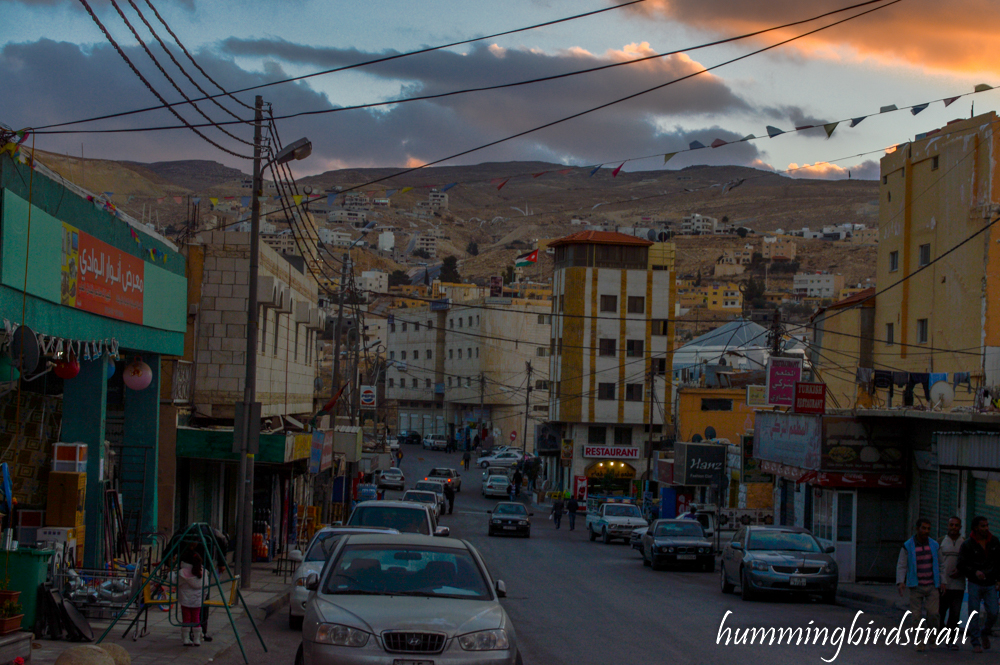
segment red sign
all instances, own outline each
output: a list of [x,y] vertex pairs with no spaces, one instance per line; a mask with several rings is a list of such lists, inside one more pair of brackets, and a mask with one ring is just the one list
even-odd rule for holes
[[585,502],[588,494],[587,477],[585,476],[574,476],[574,484],[573,495],[579,500],[577,501]]
[[516,439],[517,435],[516,431],[512,431],[510,434],[510,439],[512,442]]
[[853,487],[864,488],[890,488],[897,489],[906,487],[906,482],[903,474],[895,473],[850,473],[815,471],[811,471],[774,462],[762,460],[760,466],[761,470],[798,482],[808,483],[814,486],[845,488]]
[[69,225],[63,223],[63,256],[61,272],[61,304],[77,308],[103,316],[139,324],[143,323],[144,276],[144,260],[115,248]]
[[815,383],[795,382],[795,399],[793,407],[793,412],[798,413],[820,415],[825,415],[826,383]]
[[333,453],[334,433],[331,429],[323,433],[323,441],[320,470],[325,470],[331,468],[333,460]]
[[583,457],[588,458],[607,458],[636,460],[640,459],[640,449],[637,447],[629,447],[588,445],[584,447]]
[[802,360],[793,358],[771,357],[768,361],[766,372],[766,387],[768,404],[790,406],[794,405],[795,384],[800,381],[802,370]]

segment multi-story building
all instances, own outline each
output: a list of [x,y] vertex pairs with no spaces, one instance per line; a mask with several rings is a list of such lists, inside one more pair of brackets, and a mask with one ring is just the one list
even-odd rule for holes
[[428,203],[431,208],[437,210],[447,210],[449,206],[449,197],[447,193],[441,192],[433,188],[428,195]]
[[362,272],[358,282],[360,288],[363,292],[370,293],[374,295],[383,294],[388,291],[388,274],[382,271],[376,270]]
[[743,305],[743,297],[738,283],[730,282],[713,282],[699,287],[694,287],[694,293],[700,297],[700,306],[712,311],[729,312],[738,313],[742,311]]
[[431,258],[435,258],[437,254],[437,246],[438,238],[432,235],[420,233],[422,234],[415,235],[411,241],[412,248],[409,250],[410,252],[420,250],[425,251]]
[[296,238],[291,232],[287,230],[279,233],[260,233],[260,241],[272,249],[279,254],[300,255],[299,245]]
[[371,208],[371,199],[368,193],[362,192],[350,192],[344,195],[344,199],[343,208],[350,210],[367,210]]
[[[572,463],[568,470],[554,463],[549,472],[559,487],[579,493],[579,485],[604,478],[608,469],[614,469],[614,483],[637,477],[645,471],[650,421],[657,440],[665,419],[669,421],[672,401],[668,369],[672,367],[674,328],[672,321],[675,290],[673,264],[651,269],[649,241],[612,232],[581,231],[549,244],[556,249],[552,309],[550,419],[563,443],[563,456],[572,451]],[[650,392],[650,377],[654,377],[655,397]]]
[[395,236],[393,232],[386,231],[380,233],[378,237],[377,246],[378,250],[383,251],[393,251],[395,247]]
[[[444,298],[421,306],[393,310],[388,320],[387,345],[388,362],[386,390],[387,399],[398,401],[396,430],[415,430],[424,435],[435,433],[451,435],[463,442],[472,438],[480,424],[496,438],[510,443],[512,432],[517,446],[525,442],[528,452],[535,450],[535,427],[548,419],[548,361],[551,306],[549,302],[506,298],[481,298],[462,303],[453,303]],[[524,432],[526,404],[528,429],[526,438]]]
[[771,261],[795,261],[797,248],[795,241],[788,238],[784,238],[773,236],[763,238],[761,253],[764,260]]
[[329,212],[326,219],[330,223],[342,223],[351,225],[357,227],[358,225],[363,226],[367,223],[368,216],[366,212],[358,210],[348,209],[336,209]]
[[684,218],[680,226],[680,235],[706,235],[716,233],[718,226],[718,219],[697,214],[692,214]]
[[833,274],[825,272],[815,273],[796,273],[793,278],[793,289],[796,296],[829,299],[837,298],[844,287],[844,276],[839,274]]
[[861,229],[855,229],[852,233],[850,240],[854,244],[873,245],[878,243],[879,235],[879,228],[863,228]]

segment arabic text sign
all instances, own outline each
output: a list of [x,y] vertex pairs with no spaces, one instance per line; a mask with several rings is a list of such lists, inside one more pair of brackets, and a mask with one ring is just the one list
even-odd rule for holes
[[772,357],[768,359],[766,386],[768,403],[774,405],[793,406],[795,395],[795,384],[801,380],[802,368],[802,359]]
[[764,407],[768,406],[767,399],[767,391],[766,386],[748,385],[746,388],[746,405],[752,407]]
[[820,469],[822,430],[822,417],[809,415],[774,412],[757,412],[755,419],[754,442],[754,455],[757,459],[766,460],[809,470]]
[[139,324],[143,323],[144,274],[145,264],[143,260],[113,247],[63,222],[63,237],[60,298],[61,304],[111,318]]

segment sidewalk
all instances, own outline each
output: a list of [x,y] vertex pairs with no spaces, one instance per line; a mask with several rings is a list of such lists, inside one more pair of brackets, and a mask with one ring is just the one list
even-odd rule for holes
[[845,604],[852,605],[858,603],[876,606],[885,610],[897,610],[904,613],[908,608],[907,598],[900,596],[895,584],[885,583],[842,583],[838,586],[837,599]]
[[[162,663],[174,663],[178,665],[200,665],[210,662],[231,646],[239,650],[224,608],[211,608],[208,631],[213,638],[213,642],[203,642],[200,647],[183,647],[179,628],[171,625],[168,618],[174,612],[166,613],[154,607],[149,611],[148,634],[133,641],[134,630],[130,630],[127,636],[122,636],[135,614],[131,612],[118,622],[104,641],[119,644],[131,655],[133,665],[152,665]],[[254,563],[251,588],[242,590],[243,599],[252,613],[258,628],[265,618],[287,607],[293,584],[291,576],[274,575],[275,563]],[[32,642],[40,647],[32,650],[32,663],[51,663],[65,650],[78,643],[36,639]],[[230,608],[244,646],[258,639],[241,605],[237,601],[237,606]],[[92,620],[91,625],[98,639],[111,621]]]

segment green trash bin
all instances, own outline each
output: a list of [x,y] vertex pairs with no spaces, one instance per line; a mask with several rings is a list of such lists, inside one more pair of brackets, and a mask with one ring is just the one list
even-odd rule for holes
[[21,627],[27,630],[34,630],[38,601],[38,587],[46,581],[49,562],[55,551],[23,548],[14,551],[0,551],[0,583],[5,577],[9,579],[8,589],[21,592],[19,600],[24,614]]

